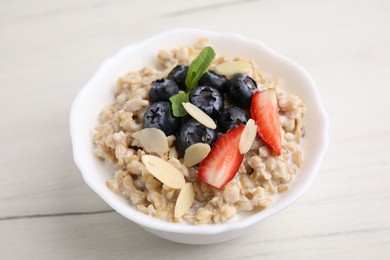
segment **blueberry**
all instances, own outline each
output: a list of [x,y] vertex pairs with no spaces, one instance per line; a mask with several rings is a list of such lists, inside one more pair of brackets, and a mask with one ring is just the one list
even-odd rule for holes
[[219,91],[220,93],[224,93],[225,91],[225,84],[227,81],[226,77],[215,72],[210,70],[210,71],[205,72],[199,80],[198,83],[199,86],[209,86],[213,87]]
[[246,75],[239,73],[240,74],[235,74],[231,79],[227,81],[227,94],[229,98],[233,101],[239,106],[243,108],[248,108],[250,105],[253,94],[258,90],[256,82],[250,77]]
[[190,66],[184,65],[178,65],[169,73],[167,78],[174,81],[179,87],[182,90],[186,90],[185,79],[186,78],[189,67]]
[[178,130],[180,121],[179,119],[173,116],[171,107],[170,102],[164,101],[159,101],[149,106],[145,112],[143,120],[144,122],[144,128],[157,128],[163,131],[167,136],[174,134]]
[[164,79],[160,79],[153,81],[150,89],[149,94],[150,99],[154,102],[161,101],[168,101],[170,97],[178,93],[179,89],[179,88],[175,82],[171,80],[162,78]]
[[246,124],[248,120],[248,117],[244,110],[240,108],[235,106],[232,106],[227,108],[222,111],[218,120],[218,125],[221,132],[225,133],[229,130],[241,124]]
[[188,118],[181,126],[179,134],[177,138],[178,143],[178,147],[183,153],[187,148],[193,144],[198,143],[205,143],[211,145],[215,142],[217,138],[217,134],[215,130],[208,128],[192,118]]
[[190,92],[189,97],[189,101],[193,104],[198,107],[213,119],[216,119],[221,111],[223,110],[224,106],[224,100],[223,95],[213,87],[205,86],[200,86],[195,88]]

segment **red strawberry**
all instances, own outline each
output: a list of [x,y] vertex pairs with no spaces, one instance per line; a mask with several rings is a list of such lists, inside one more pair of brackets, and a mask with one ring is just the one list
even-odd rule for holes
[[277,99],[276,91],[272,89],[267,89],[260,92],[255,93],[252,98],[250,110],[251,116],[254,120],[258,126],[257,131],[258,135],[279,155],[281,154],[281,131],[280,127],[278,110]]
[[223,188],[227,183],[233,179],[237,172],[242,162],[244,157],[239,150],[239,146],[240,138],[245,126],[242,125],[230,130],[224,135],[218,138],[216,142],[213,145],[210,152],[206,158],[201,162],[198,173],[199,178],[203,181],[216,188]]

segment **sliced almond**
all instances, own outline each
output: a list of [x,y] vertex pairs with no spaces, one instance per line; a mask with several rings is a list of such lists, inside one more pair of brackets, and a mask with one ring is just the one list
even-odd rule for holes
[[144,149],[146,151],[150,153],[152,152],[156,153],[160,155],[164,153],[169,150],[168,142],[167,138],[165,134],[162,130],[155,128],[145,128],[143,129],[138,131],[132,134],[132,137],[136,139]]
[[148,171],[157,179],[164,184],[171,188],[175,189],[179,189],[183,187],[185,183],[185,180],[183,175],[177,168],[160,158],[156,156],[150,155],[142,155],[142,161]]
[[209,116],[196,106],[189,102],[183,102],[182,104],[185,110],[195,119],[200,123],[209,128],[214,129],[216,128],[216,125],[212,118],[209,117]]
[[182,217],[191,207],[194,201],[195,195],[193,185],[192,183],[186,183],[182,188],[177,199],[174,212],[174,216],[175,218]]
[[176,61],[175,63],[172,64],[168,66],[165,70],[160,73],[159,78],[167,78],[169,74],[177,65]]
[[184,159],[184,165],[188,167],[194,166],[195,165],[199,163],[205,158],[206,158],[211,149],[209,145],[208,144],[200,143],[195,143],[189,147],[185,150]]
[[250,71],[251,65],[250,63],[243,61],[228,61],[230,62],[226,62],[218,64],[215,68],[215,71],[219,74],[226,75],[224,76],[229,76],[233,75],[237,73],[241,73],[246,74]]
[[253,119],[249,119],[243,131],[240,139],[239,148],[241,154],[244,154],[249,151],[255,139],[257,130],[257,127]]

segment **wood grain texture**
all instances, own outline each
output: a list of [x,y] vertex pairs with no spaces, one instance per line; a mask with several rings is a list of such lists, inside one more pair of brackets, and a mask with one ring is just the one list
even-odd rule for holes
[[[389,161],[390,135],[390,80],[388,73],[390,62],[390,32],[387,27],[390,22],[388,1],[308,1],[262,1],[250,0],[186,1],[170,0],[165,3],[155,0],[115,1],[93,0],[84,1],[4,0],[0,2],[0,107],[2,112],[0,124],[0,250],[2,259],[106,259],[197,259],[201,258],[221,259],[390,259],[390,165]],[[224,32],[238,32],[248,37],[260,40],[306,67],[317,83],[330,119],[331,143],[315,182],[305,194],[292,206],[255,226],[250,234],[226,243],[207,246],[191,246],[175,244],[155,237],[117,214],[87,187],[73,162],[68,123],[69,111],[73,98],[103,60],[125,45],[137,42],[161,31],[181,26],[200,28]]]

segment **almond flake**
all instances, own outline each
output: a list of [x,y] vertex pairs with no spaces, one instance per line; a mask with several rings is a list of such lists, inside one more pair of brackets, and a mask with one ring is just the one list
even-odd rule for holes
[[162,130],[155,128],[145,128],[143,129],[138,131],[132,134],[132,137],[136,139],[144,149],[146,152],[151,153],[153,152],[160,155],[164,153],[169,149],[168,145],[168,141],[166,136],[164,132]]
[[211,149],[209,145],[208,144],[200,143],[195,143],[189,147],[185,150],[184,161],[184,165],[188,167],[194,166],[195,165],[199,163],[205,158],[206,158]]
[[185,183],[180,192],[176,202],[174,213],[174,217],[176,218],[181,217],[188,212],[188,211],[191,207],[194,201],[195,195],[193,185],[192,183]]
[[218,64],[215,68],[215,71],[219,74],[221,74],[227,76],[231,76],[235,74],[240,73],[246,74],[250,71],[251,65],[250,63],[243,61],[228,61],[230,62],[226,62]]
[[212,118],[211,118],[199,108],[191,103],[189,102],[183,102],[182,104],[185,110],[195,119],[200,123],[209,128],[214,129],[216,128],[216,125]]
[[156,156],[152,155],[142,155],[142,161],[148,171],[157,179],[164,184],[171,188],[175,189],[179,189],[183,187],[185,183],[184,175],[175,167],[166,161]]
[[241,154],[244,154],[249,151],[255,139],[257,130],[257,127],[253,119],[249,119],[244,129],[240,138],[239,149]]
[[165,70],[161,72],[158,78],[167,78],[169,74],[177,65],[176,61],[175,63],[172,64],[168,66]]

